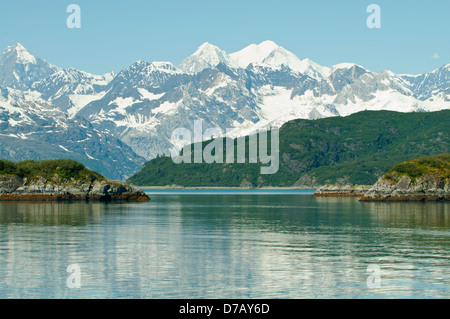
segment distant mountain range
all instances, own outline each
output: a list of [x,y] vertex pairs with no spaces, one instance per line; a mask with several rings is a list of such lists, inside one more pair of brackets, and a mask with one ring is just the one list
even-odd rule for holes
[[175,142],[171,140],[172,131],[179,127],[192,128],[194,120],[202,119],[205,127],[234,128],[232,136],[247,135],[262,127],[279,126],[293,119],[315,119],[348,115],[365,110],[387,110],[403,112],[425,112],[450,109],[450,64],[423,75],[397,75],[389,71],[373,72],[353,63],[345,63],[328,67],[322,66],[308,59],[300,59],[292,53],[271,41],[266,41],[260,44],[253,44],[236,53],[230,54],[207,42],[177,67],[168,62],[137,62],[117,74],[94,75],[74,69],[62,69],[34,56],[20,44],[6,48],[0,56],[0,157],[13,160],[56,158],[72,158],[110,178],[125,179],[137,171],[145,161],[169,153]]

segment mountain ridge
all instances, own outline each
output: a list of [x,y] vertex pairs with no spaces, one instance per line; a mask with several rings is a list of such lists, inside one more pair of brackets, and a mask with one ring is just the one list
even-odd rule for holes
[[[353,63],[343,63],[328,67],[323,67],[308,59],[301,59],[272,41],[265,41],[259,44],[252,44],[240,51],[229,54],[210,43],[203,44],[177,67],[169,62],[150,62],[138,61],[116,74],[95,75],[71,68],[63,69],[35,57],[21,45],[10,47],[0,55],[0,92],[3,96],[0,106],[0,125],[3,129],[2,134],[10,137],[3,147],[15,151],[13,139],[24,139],[24,134],[16,134],[20,125],[27,125],[25,120],[31,105],[46,105],[58,118],[61,110],[68,121],[77,118],[82,118],[90,123],[93,136],[100,132],[120,141],[132,150],[126,158],[142,158],[149,159],[169,153],[176,144],[171,137],[173,130],[180,127],[192,128],[194,121],[202,120],[205,126],[223,130],[231,128],[234,136],[244,136],[262,128],[281,125],[293,119],[311,119],[344,116],[366,110],[388,110],[404,112],[426,112],[450,109],[450,63],[424,75],[397,75],[389,71],[373,72]],[[49,132],[40,138],[51,142],[53,133]],[[125,167],[135,167],[131,162],[127,162]],[[111,148],[104,153],[116,153]],[[117,164],[118,171],[123,169]]]

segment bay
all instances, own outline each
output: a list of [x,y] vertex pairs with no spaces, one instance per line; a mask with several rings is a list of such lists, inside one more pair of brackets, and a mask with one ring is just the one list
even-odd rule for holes
[[[284,190],[146,190],[152,200],[147,203],[0,203],[0,298],[191,298],[281,298],[292,299],[315,298],[450,298],[450,205],[446,203],[361,203],[355,198],[314,198],[309,191]],[[66,268],[70,265],[79,265],[81,288],[68,288],[67,280],[71,274]],[[373,267],[379,270],[379,287],[372,287]]]

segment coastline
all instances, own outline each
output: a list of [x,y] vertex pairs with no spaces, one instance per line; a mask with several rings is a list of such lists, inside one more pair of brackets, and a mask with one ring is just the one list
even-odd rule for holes
[[134,187],[138,188],[142,190],[295,190],[316,191],[318,188],[298,187],[257,187],[253,188],[245,187],[194,187],[172,186],[141,186],[131,185]]
[[124,194],[104,195],[98,195],[100,194],[93,195],[69,194],[0,194],[0,202],[76,202],[83,201],[90,202],[94,201],[101,202],[145,202],[150,200],[150,196],[149,198],[148,195],[139,193],[122,193]]
[[364,197],[365,193],[373,186],[367,185],[357,185],[355,186],[351,185],[343,186],[329,185],[319,187],[313,195],[315,197]]
[[144,202],[152,199],[140,189],[119,181],[114,181],[104,178],[99,179],[88,176],[77,179],[74,178],[61,180],[56,173],[51,180],[40,176],[33,179],[23,178],[17,175],[0,175],[0,202],[51,202],[74,201],[83,201],[118,202],[123,201]]

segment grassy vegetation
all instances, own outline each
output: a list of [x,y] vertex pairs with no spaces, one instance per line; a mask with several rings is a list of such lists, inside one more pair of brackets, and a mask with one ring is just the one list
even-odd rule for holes
[[394,182],[398,181],[399,177],[404,176],[409,176],[413,182],[418,178],[426,174],[430,174],[440,177],[438,178],[446,179],[450,178],[450,154],[446,153],[438,155],[425,157],[421,157],[414,160],[401,163],[396,165],[386,173],[385,178]]
[[82,164],[76,161],[68,159],[59,159],[55,160],[50,160],[38,161],[28,160],[16,163],[10,161],[0,160],[0,175],[8,174],[12,175],[16,175],[22,178],[34,179],[40,177],[50,180],[57,174],[60,180],[69,180],[73,178],[76,180],[82,179],[101,180],[106,179],[101,175],[88,169]]
[[[383,111],[366,111],[346,117],[339,117],[314,120],[296,120],[285,124],[280,131],[280,169],[276,175],[260,175],[260,164],[174,164],[171,158],[158,158],[146,163],[140,172],[131,177],[128,182],[136,185],[157,186],[173,185],[192,186],[220,186],[237,187],[246,181],[255,187],[268,186],[286,187],[312,180],[321,185],[338,183],[347,184],[372,184],[394,165],[419,157],[450,152],[450,132],[448,128],[450,121],[450,110],[430,113],[402,113]],[[412,175],[421,173],[411,171]]]

